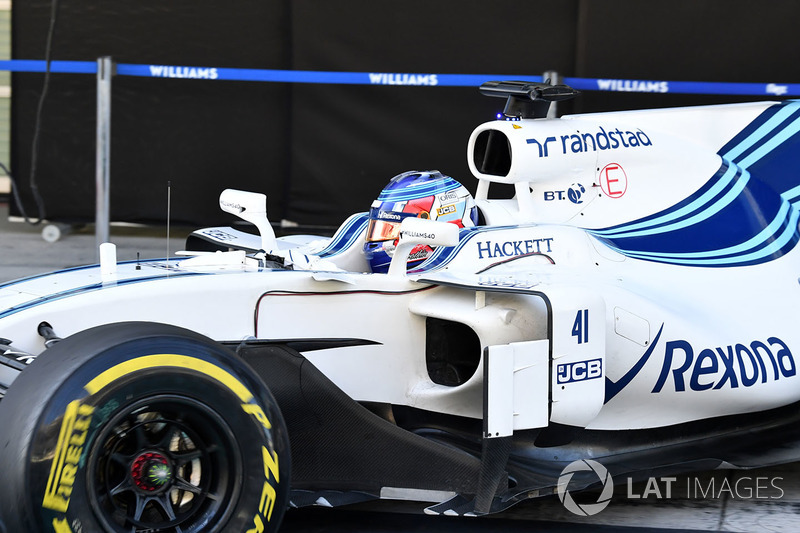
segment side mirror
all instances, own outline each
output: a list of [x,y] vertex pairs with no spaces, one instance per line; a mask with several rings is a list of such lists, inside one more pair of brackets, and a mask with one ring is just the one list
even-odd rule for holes
[[421,244],[432,246],[455,246],[459,239],[459,228],[455,224],[416,218],[405,218],[401,224],[398,244],[394,252],[388,272],[390,276],[403,276],[406,272],[408,257],[414,247]]
[[230,189],[226,189],[220,194],[219,203],[221,210],[235,215],[242,219],[255,225],[261,237],[261,248],[266,252],[277,248],[277,243],[274,231],[268,219],[266,211],[266,195],[258,193]]

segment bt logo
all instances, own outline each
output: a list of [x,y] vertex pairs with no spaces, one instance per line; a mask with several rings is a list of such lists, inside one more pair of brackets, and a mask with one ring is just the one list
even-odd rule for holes
[[584,202],[582,198],[586,191],[584,185],[577,183],[573,183],[567,191],[544,191],[544,201],[550,201],[563,200],[567,199],[574,204],[580,204]]

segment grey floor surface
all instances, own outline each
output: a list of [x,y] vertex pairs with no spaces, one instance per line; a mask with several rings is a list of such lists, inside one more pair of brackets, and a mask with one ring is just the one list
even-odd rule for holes
[[[0,201],[0,282],[74,266],[97,263],[98,255],[93,224],[75,228],[63,228],[62,237],[54,243],[47,243],[41,234],[48,224],[30,225],[22,221],[10,221],[8,215],[8,204]],[[186,237],[191,230],[187,228],[170,228],[170,237],[168,241],[166,228],[123,226],[112,225],[110,232],[111,236],[110,240],[117,246],[118,261],[137,260],[137,253],[141,259],[165,257],[169,248],[171,255],[182,248]]]

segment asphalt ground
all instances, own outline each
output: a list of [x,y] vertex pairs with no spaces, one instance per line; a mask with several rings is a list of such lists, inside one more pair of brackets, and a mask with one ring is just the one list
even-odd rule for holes
[[[568,511],[556,497],[525,501],[501,514],[480,518],[433,517],[422,514],[425,503],[383,501],[337,509],[311,508],[288,510],[281,531],[311,533],[449,532],[456,530],[462,533],[517,532],[548,532],[558,533],[597,532],[652,533],[668,531],[694,531],[781,532],[792,533],[800,531],[800,462],[776,467],[745,471],[718,471],[679,476],[674,483],[657,478],[650,483],[627,484],[618,480],[612,499],[603,511],[593,516],[578,516]],[[43,225],[34,226],[8,219],[8,205],[0,199],[0,282],[80,265],[96,263],[98,258],[94,228],[91,224],[81,228],[62,228],[62,237],[51,244],[42,238]],[[118,261],[164,257],[182,248],[186,237],[193,228],[171,228],[168,240],[166,228],[121,226],[111,225],[111,241],[116,244]],[[764,486],[772,487],[766,492],[757,490]]]

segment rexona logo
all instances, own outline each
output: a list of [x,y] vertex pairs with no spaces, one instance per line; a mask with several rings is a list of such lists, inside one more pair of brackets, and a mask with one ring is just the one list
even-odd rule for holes
[[583,133],[577,130],[574,134],[547,137],[543,142],[535,138],[526,139],[527,144],[537,145],[539,157],[549,157],[554,151],[565,155],[586,152],[593,152],[626,148],[635,148],[651,146],[652,142],[647,134],[640,129],[633,131],[616,129],[606,131],[604,127],[599,127],[599,131]]
[[666,343],[664,360],[661,372],[652,393],[659,393],[669,379],[673,381],[675,392],[683,392],[688,388],[694,391],[715,390],[726,388],[750,387],[759,382],[764,383],[770,380],[774,381],[795,376],[797,372],[794,358],[788,346],[778,337],[769,337],[766,342],[755,340],[746,345],[740,344],[698,350],[685,340],[674,340]]
[[218,78],[218,72],[216,68],[202,68],[177,66],[149,65],[151,77],[175,78],[196,79],[209,79],[213,80]]
[[378,218],[388,220],[395,220],[399,221],[403,219],[401,216],[395,213],[388,211],[379,211],[378,216]]
[[437,74],[413,74],[373,73],[369,73],[370,83],[380,85],[404,85],[427,86],[433,86],[438,85]]

